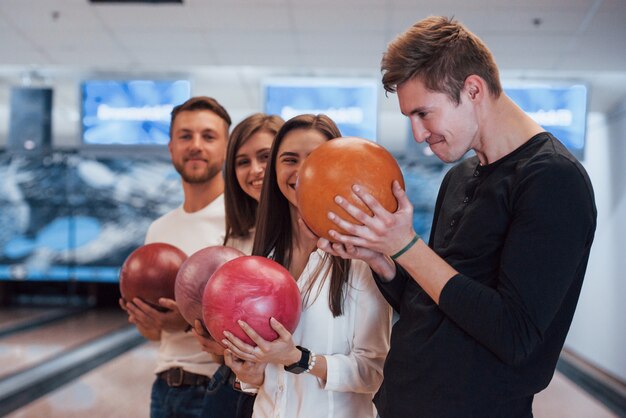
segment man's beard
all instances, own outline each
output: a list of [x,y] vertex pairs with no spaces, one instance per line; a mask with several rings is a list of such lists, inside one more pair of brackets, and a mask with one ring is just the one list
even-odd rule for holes
[[196,171],[189,173],[185,172],[184,165],[174,164],[175,169],[179,173],[181,177],[186,183],[193,184],[199,184],[206,183],[213,179],[217,175],[221,173],[221,166],[217,164],[209,164],[206,168],[206,170],[200,172]]

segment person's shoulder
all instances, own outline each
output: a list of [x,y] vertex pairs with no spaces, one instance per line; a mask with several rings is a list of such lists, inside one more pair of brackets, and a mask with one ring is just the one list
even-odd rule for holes
[[244,254],[249,255],[252,253],[253,242],[254,238],[254,234],[249,232],[248,236],[233,236],[229,237],[228,241],[225,245],[231,247],[243,252]]
[[563,144],[550,134],[546,133],[538,144],[525,158],[520,160],[517,169],[516,185],[518,191],[533,191],[527,194],[536,199],[548,201],[562,200],[567,201],[574,206],[588,206],[591,211],[595,212],[594,193],[592,183],[583,165],[567,150]]
[[551,134],[546,132],[541,135],[541,139],[534,148],[520,164],[520,168],[527,172],[540,172],[547,176],[566,177],[574,176],[589,183],[589,179],[586,171],[582,164],[573,156],[561,142]]
[[149,226],[147,232],[147,238],[151,237],[159,233],[161,230],[169,228],[181,215],[183,212],[182,207],[177,207],[161,216],[153,221]]

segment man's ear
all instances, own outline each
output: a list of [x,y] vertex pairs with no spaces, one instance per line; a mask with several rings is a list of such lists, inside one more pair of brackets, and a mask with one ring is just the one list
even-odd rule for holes
[[464,86],[462,94],[467,94],[470,100],[474,100],[484,94],[486,87],[484,80],[480,77],[476,75],[470,75],[465,79]]

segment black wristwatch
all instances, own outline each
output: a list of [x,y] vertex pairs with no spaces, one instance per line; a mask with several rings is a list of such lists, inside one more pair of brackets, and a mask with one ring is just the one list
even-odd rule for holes
[[284,369],[289,372],[296,374],[300,374],[307,370],[309,366],[311,351],[305,348],[300,346],[295,347],[302,352],[301,358],[298,362],[288,365],[284,366]]

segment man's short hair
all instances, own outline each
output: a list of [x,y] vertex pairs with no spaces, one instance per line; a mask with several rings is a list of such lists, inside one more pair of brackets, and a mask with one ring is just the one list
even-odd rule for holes
[[171,138],[175,117],[176,118],[180,112],[187,111],[194,111],[207,110],[213,112],[222,119],[223,119],[226,124],[227,132],[230,127],[232,122],[230,116],[226,110],[218,101],[213,98],[204,96],[197,96],[189,99],[185,102],[174,107],[171,112],[170,135]]
[[432,91],[444,93],[456,104],[460,104],[460,94],[467,76],[477,75],[484,79],[491,95],[498,98],[502,91],[498,69],[492,54],[483,42],[463,25],[453,19],[440,16],[432,16],[417,22],[389,44],[381,62],[382,82],[386,91],[395,92],[400,84],[415,78],[423,82],[426,88]]

